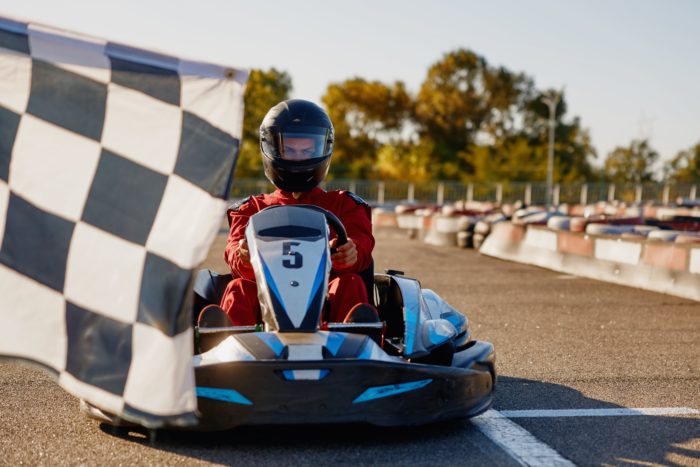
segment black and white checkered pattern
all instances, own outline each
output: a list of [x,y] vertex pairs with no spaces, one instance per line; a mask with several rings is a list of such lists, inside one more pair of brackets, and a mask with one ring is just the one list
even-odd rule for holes
[[0,354],[36,361],[56,371],[61,385],[73,394],[105,410],[153,426],[186,420],[197,410],[191,357],[193,335],[186,301],[192,268],[204,259],[221,222],[240,141],[246,71],[194,62],[0,17],[0,318],[3,330],[0,340]]

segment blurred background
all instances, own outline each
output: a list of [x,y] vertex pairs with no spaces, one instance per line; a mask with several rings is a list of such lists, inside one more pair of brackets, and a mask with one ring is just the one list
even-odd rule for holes
[[588,202],[609,198],[611,184],[633,200],[658,199],[665,197],[695,196],[700,176],[700,63],[698,59],[700,3],[693,1],[499,1],[489,2],[438,0],[429,2],[401,0],[336,2],[232,1],[125,1],[117,2],[27,0],[3,4],[3,15],[42,23],[192,58],[253,69],[247,90],[243,140],[236,174],[239,190],[247,183],[265,192],[258,147],[258,127],[265,112],[280,100],[295,97],[313,100],[328,109],[336,128],[336,147],[328,183],[354,189],[369,183],[365,197],[395,185],[400,199],[418,197],[414,183],[436,196],[458,190],[460,199],[486,193],[537,197],[546,185],[551,147],[551,177],[560,197],[569,193],[578,202],[584,190]]

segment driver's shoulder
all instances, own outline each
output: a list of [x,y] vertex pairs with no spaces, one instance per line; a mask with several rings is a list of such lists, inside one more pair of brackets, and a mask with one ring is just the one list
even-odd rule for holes
[[237,212],[251,200],[251,196],[247,196],[247,197],[240,199],[234,201],[228,206],[227,211],[232,212]]
[[336,198],[341,203],[349,205],[353,205],[369,207],[369,204],[362,198],[358,195],[350,191],[346,190],[334,190],[326,193]]
[[227,207],[228,214],[252,214],[271,204],[274,204],[274,201],[269,194],[258,194],[256,195],[251,195],[235,201]]

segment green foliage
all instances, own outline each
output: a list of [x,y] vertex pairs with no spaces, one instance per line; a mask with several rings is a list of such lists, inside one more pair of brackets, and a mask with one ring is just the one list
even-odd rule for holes
[[[389,84],[357,77],[329,85],[322,100],[335,126],[335,147],[329,178],[381,179],[420,182],[435,180],[486,181],[545,181],[547,167],[549,109],[541,99],[552,90],[538,90],[531,77],[500,66],[490,65],[485,58],[469,50],[458,49],[444,55],[429,68],[425,79],[416,95],[411,95],[400,81]],[[291,79],[286,72],[273,69],[267,71],[253,70],[246,90],[243,138],[236,177],[259,177],[262,173],[258,144],[260,123],[269,108],[288,97],[292,87]],[[555,114],[554,182],[578,182],[602,177],[590,163],[597,156],[588,132],[577,117],[566,118],[567,104],[563,92]],[[627,148],[619,148],[610,155],[603,171],[610,179],[621,180],[629,176],[645,180],[651,177],[651,166],[659,156],[644,142]],[[679,179],[698,178],[700,143],[694,148],[679,154],[668,170]]]
[[493,67],[482,57],[469,50],[460,49],[444,55],[442,59],[431,66],[416,98],[415,117],[421,140],[431,140],[434,147],[433,160],[440,168],[432,172],[439,178],[468,178],[476,173],[473,159],[470,155],[481,139],[489,143],[508,137],[517,131],[515,122],[518,111],[522,110],[532,93],[532,80],[523,74],[512,72],[503,67]]
[[546,147],[539,145],[533,145],[531,139],[524,135],[517,135],[498,142],[496,145],[475,146],[471,152],[475,173],[472,180],[482,182],[494,182],[507,180],[530,181],[541,181],[546,179],[546,170],[547,156]]
[[[590,161],[598,156],[592,145],[588,131],[582,127],[579,118],[575,117],[568,121],[564,119],[568,107],[565,94],[562,92],[555,110],[554,182],[582,182],[596,177]],[[534,151],[543,155],[533,159],[533,163],[537,165],[536,175],[527,180],[542,181],[546,180],[548,141],[548,131],[549,109],[543,100],[545,96],[552,94],[552,90],[535,93],[532,100],[528,102],[523,113],[523,133],[530,137],[530,144]]]
[[[546,179],[548,110],[541,100],[544,93],[536,90],[532,79],[524,74],[489,65],[486,59],[469,50],[459,49],[445,55],[430,67],[425,80],[414,99],[408,94],[400,82],[390,86],[357,78],[329,86],[324,101],[336,127],[336,154],[331,171],[341,177],[398,179],[414,181],[437,180],[483,181],[508,180],[535,181]],[[576,118],[565,122],[566,104],[563,96],[556,113],[555,181],[580,181],[592,175],[590,159],[596,155],[587,132]]]
[[604,168],[606,178],[611,181],[617,183],[640,183],[652,181],[653,177],[653,166],[659,158],[659,154],[650,146],[647,140],[633,140],[628,147],[618,147],[611,152],[607,157],[605,161]]
[[273,68],[267,71],[255,69],[251,71],[244,97],[244,105],[243,136],[235,174],[235,178],[255,178],[263,175],[259,143],[259,127],[267,111],[276,104],[289,98],[292,87],[291,77],[285,72]]
[[433,149],[431,145],[425,141],[420,144],[415,144],[408,142],[402,142],[395,144],[386,144],[380,148],[377,155],[376,167],[376,173],[379,178],[387,180],[409,180],[415,182],[425,182],[432,178],[429,170],[430,166],[430,155]]
[[666,170],[668,179],[677,182],[700,182],[700,142],[687,150],[680,151],[667,165]]
[[356,78],[329,85],[323,100],[335,128],[335,144],[331,175],[342,178],[366,178],[376,176],[375,166],[379,149],[385,144],[391,144],[401,141],[401,133],[410,114],[412,100],[406,91],[402,82],[397,82],[392,85],[386,85],[377,81],[369,82],[361,78]]
[[555,130],[555,150],[554,179],[559,182],[567,183],[574,182],[584,182],[593,178],[594,171],[588,159],[596,157],[596,152],[592,145],[588,131],[580,127],[580,119],[576,117],[569,123],[559,122]]

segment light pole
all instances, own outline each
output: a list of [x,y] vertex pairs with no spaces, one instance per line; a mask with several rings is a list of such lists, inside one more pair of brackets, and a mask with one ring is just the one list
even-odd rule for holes
[[541,99],[549,109],[549,120],[548,118],[549,134],[548,161],[547,166],[547,188],[546,201],[548,208],[552,208],[553,178],[554,141],[554,132],[556,124],[556,109],[561,97],[561,91],[553,91],[548,95],[543,95]]

